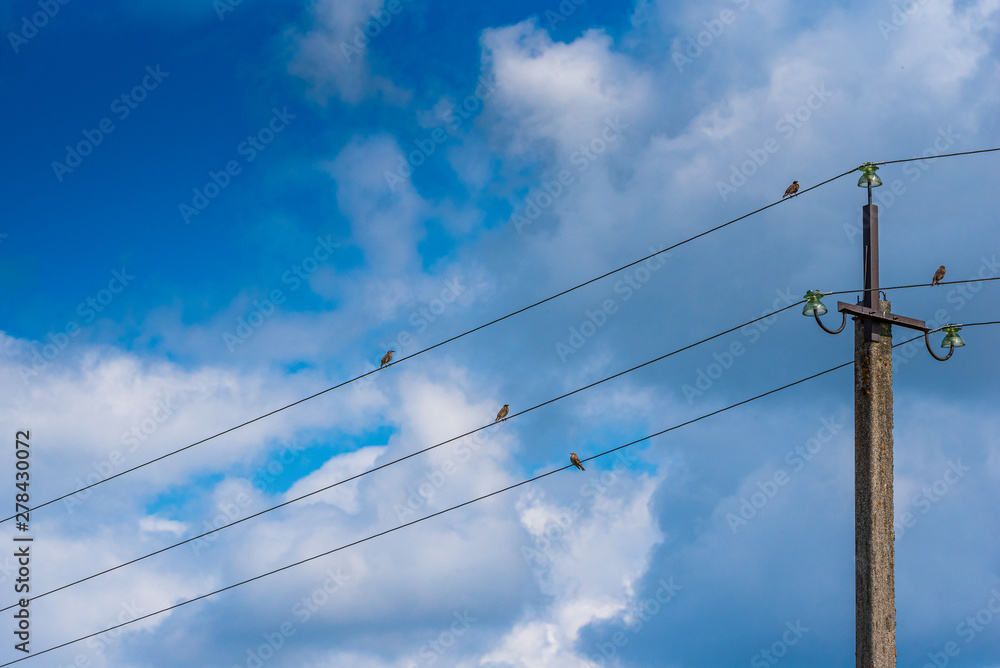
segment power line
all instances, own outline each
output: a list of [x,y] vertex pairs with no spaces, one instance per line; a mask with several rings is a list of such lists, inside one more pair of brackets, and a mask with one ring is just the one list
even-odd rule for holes
[[[650,254],[524,307],[390,363],[385,368],[413,358],[527,311],[657,256],[670,251],[706,235],[716,231],[782,203],[784,198],[774,202]],[[237,425],[133,467],[124,470],[73,491],[39,504],[27,512],[33,512],[76,494],[102,484],[239,429],[364,378],[381,370],[380,368],[370,371]],[[857,170],[852,169],[801,191],[799,195],[838,179]],[[15,519],[16,515],[0,519],[0,524]]]
[[[951,285],[992,281],[1000,280],[1000,277],[988,277],[982,278],[940,282],[936,285]],[[933,287],[932,283],[922,283],[920,284],[915,284],[877,288],[879,291],[886,291],[908,289],[922,287]],[[831,292],[823,292],[824,296],[829,295],[829,296],[861,292],[865,292],[866,289],[854,290],[847,290]],[[876,288],[869,288],[868,290],[875,290]]]
[[[491,423],[396,459],[334,483],[208,531],[120,564],[37,595],[28,600],[33,601],[146,559],[260,516],[341,485],[355,480],[403,461],[491,427],[495,423]],[[754,323],[776,315],[803,303],[803,300],[766,314],[630,368],[508,416],[507,420],[514,418],[637,370],[740,329]],[[16,603],[0,609],[0,613],[18,606]]]
[[902,159],[871,163],[875,165],[883,165],[892,164],[915,161],[927,160],[939,158],[961,156],[1000,151],[1000,147],[994,148],[977,150],[930,156],[928,156]]
[[[600,275],[515,311],[392,362],[387,367],[397,364],[447,344],[543,304],[683,245],[782,203],[785,198],[781,199],[641,258]],[[42,503],[32,508],[27,512],[32,512],[107,482],[261,420],[362,379],[383,369],[380,367],[269,412],[143,463]],[[1000,147],[973,151],[873,163],[877,165],[891,164],[901,162],[959,156],[998,151]],[[852,169],[825,180],[813,186],[799,191],[796,196],[800,195],[857,171],[858,167]],[[0,519],[0,524],[15,519],[16,515]]]
[[[478,432],[494,425],[491,423],[417,451],[345,479],[318,489],[235,521],[152,552],[32,597],[32,601],[93,579],[186,544],[289,505],[372,473]],[[799,301],[708,337],[638,365],[604,378],[572,391],[508,416],[508,419],[512,419],[600,384],[627,374],[654,363],[780,313],[804,302]],[[1000,320],[995,322],[973,323],[961,325],[965,327],[1000,324]],[[900,289],[906,287],[928,287],[929,283],[911,286],[899,286],[890,289]],[[847,294],[858,290],[833,292],[825,294]],[[15,603],[4,608],[0,608],[0,612],[16,607]]]
[[[356,475],[318,489],[235,521],[152,552],[32,597],[33,601],[165,552],[284,507],[372,473],[478,432],[494,425],[491,423],[365,471]],[[804,303],[799,301],[673,351],[595,382],[508,416],[511,419],[624,375],[752,324]],[[973,323],[961,325],[965,327],[1000,324],[1000,320],[995,322]],[[899,289],[905,287],[926,287],[930,284],[909,286],[899,286],[891,289]],[[826,294],[847,294],[858,290],[834,292]],[[0,612],[16,607],[15,603],[4,608],[0,608]]]
[[[574,467],[570,464],[547,472],[448,508],[321,553],[173,605],[116,625],[34,653],[30,655],[0,665],[0,668],[14,664],[138,622],[235,588],[366,542],[500,494]],[[653,438],[803,383],[840,369],[854,364],[853,360],[785,385],[687,421],[586,458],[581,461],[590,461]]]
[[[132,620],[36,653],[36,656],[168,611],[353,546],[535,481],[571,467],[567,465],[494,492],[326,552]],[[577,285],[518,310],[397,360],[394,364],[407,360],[531,309],[685,244],[781,203],[783,199],[772,203]],[[373,374],[381,368],[373,370],[201,440],[34,507],[33,511],[186,450]],[[582,460],[589,461],[761,398],[853,364],[851,361],[691,420]],[[695,346],[802,303],[801,301],[772,313],[607,378],[515,414],[520,415]],[[491,425],[486,425],[461,436],[453,438],[335,484],[230,524],[230,526],[385,467],[475,432]],[[879,165],[990,152],[1000,150],[995,148],[982,150],[873,163]],[[204,536],[227,527],[220,528],[76,582],[81,582]],[[802,194],[854,172],[855,168],[801,191]],[[941,284],[966,283],[998,279],[989,278],[946,282]],[[926,287],[929,283],[889,288],[884,290]],[[992,325],[1000,322],[971,323],[963,326]],[[7,666],[32,657],[25,657],[0,665]],[[34,598],[36,599],[72,585],[66,585]],[[921,337],[915,338],[893,345],[894,348],[916,340]],[[844,294],[858,290],[825,294]],[[4,522],[15,518],[11,516],[0,521]]]
[[[533,482],[573,467],[572,465],[566,465],[520,482],[392,528],[293,563],[173,605],[82,637],[36,652],[32,655],[1,664],[0,668],[38,656],[114,630],[235,588],[374,539],[477,502]],[[691,424],[790,388],[854,364],[852,360],[793,382],[679,424],[583,459],[582,462],[591,461]],[[899,343],[893,344],[894,348],[919,340],[920,335]],[[1000,324],[1000,321],[986,323],[974,323],[978,325]]]

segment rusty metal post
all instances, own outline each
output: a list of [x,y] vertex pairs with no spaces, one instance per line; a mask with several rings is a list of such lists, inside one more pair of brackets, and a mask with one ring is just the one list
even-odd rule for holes
[[[863,207],[863,241],[864,295],[862,301],[862,305],[869,308],[877,308],[879,301],[879,251],[878,228],[878,206],[872,204],[871,185],[868,189],[869,204]],[[866,340],[877,342],[879,338],[879,327],[877,323],[870,321],[866,321]]]

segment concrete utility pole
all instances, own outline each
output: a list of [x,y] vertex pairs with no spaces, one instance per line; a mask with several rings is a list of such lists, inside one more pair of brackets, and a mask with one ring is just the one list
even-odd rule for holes
[[[856,668],[887,668],[896,666],[896,649],[894,584],[893,437],[892,344],[891,325],[862,317],[855,317],[855,464]],[[869,202],[863,209],[863,228],[865,280],[864,306],[886,314],[890,312],[891,302],[879,299],[878,252],[878,207]]]
[[[946,357],[939,357],[931,349],[927,335],[931,330],[924,322],[891,313],[891,302],[879,298],[878,207],[872,203],[872,187],[881,185],[874,163],[866,163],[859,168],[864,174],[857,185],[867,186],[868,204],[863,207],[863,246],[864,296],[858,305],[838,302],[838,311],[845,315],[838,330],[829,330],[819,319],[827,310],[818,299],[823,293],[814,290],[807,293],[804,315],[813,315],[822,329],[833,335],[843,331],[848,313],[855,318],[855,476],[856,646],[856,668],[894,668],[896,664],[896,614],[894,596],[893,460],[892,325],[923,331],[928,353],[942,361],[950,358],[956,346],[965,345],[959,337],[945,340],[950,349]],[[957,333],[961,326],[951,325],[944,328],[949,334]]]

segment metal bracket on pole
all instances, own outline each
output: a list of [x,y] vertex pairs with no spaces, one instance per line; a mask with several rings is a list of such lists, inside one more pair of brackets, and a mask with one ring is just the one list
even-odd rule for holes
[[[863,207],[863,254],[864,290],[861,305],[873,311],[877,311],[879,300],[879,256],[878,233],[878,206],[871,203],[871,186],[869,182],[868,191],[869,203]],[[870,320],[865,320],[865,342],[878,342],[880,338],[878,324]]]
[[861,305],[856,305],[838,301],[838,311],[847,314],[868,320],[873,325],[878,322],[883,322],[891,325],[895,325],[924,332],[929,332],[931,328],[927,327],[924,321],[897,315],[889,312],[882,312],[877,309]]

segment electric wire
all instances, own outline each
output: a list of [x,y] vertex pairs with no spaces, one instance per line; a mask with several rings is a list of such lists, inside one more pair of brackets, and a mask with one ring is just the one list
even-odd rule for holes
[[[409,355],[390,363],[386,367],[408,360],[515,316],[562,296],[683,245],[782,203],[786,199],[783,198],[648,255],[557,293],[553,295]],[[146,462],[117,473],[31,508],[28,512],[32,512],[89,489],[234,431],[362,379],[384,368],[380,367],[259,416]],[[881,165],[920,160],[959,156],[998,151],[1000,147],[965,152],[879,162],[871,164]],[[796,193],[797,196],[841,178],[858,170],[853,168]],[[15,519],[16,515],[0,519],[0,524]]]
[[[370,474],[454,441],[476,433],[491,426],[487,424],[476,429],[396,459],[348,478],[326,486],[227,524],[168,546],[29,598],[33,601],[136,563],[260,516]],[[764,319],[771,317],[801,304],[805,301],[800,301],[723,331],[643,363],[511,415],[506,419],[511,419],[644,367],[727,334]],[[961,325],[965,327],[1000,324],[1000,320],[995,322],[973,323]],[[910,287],[928,287],[929,283],[910,286],[900,286],[886,289],[898,289]],[[823,294],[848,294],[859,290],[832,292]],[[13,608],[18,604],[13,604],[0,609],[0,613]]]
[[[144,555],[130,560],[29,598],[28,601],[35,601],[46,596],[93,579],[221,531],[341,485],[358,479],[416,456],[491,427],[496,423],[491,423],[475,429],[367,470],[352,476],[226,524]],[[637,370],[730,333],[757,322],[771,317],[804,303],[804,299],[708,337],[592,383],[508,416],[506,420],[514,418]],[[1,612],[17,607],[18,602],[0,609]]]
[[[390,363],[386,367],[408,360],[447,344],[543,304],[683,245],[782,203],[786,199],[783,198],[648,255],[557,293],[553,295],[409,355]],[[31,508],[28,512],[32,512],[107,482],[256,422],[364,378],[384,368],[380,367],[281,407],[151,460],[112,475]],[[871,163],[877,165],[967,155],[997,151],[1000,147],[973,151]],[[845,172],[797,192],[796,196],[800,195],[839,179],[858,170],[853,168]],[[0,519],[0,524],[15,519],[16,515]]]
[[[908,289],[923,287],[933,287],[932,283],[915,284],[875,288],[847,290],[830,292],[823,292],[823,296],[829,296],[854,293],[878,290],[881,291],[886,291]],[[951,285],[971,283],[983,282],[1000,280],[1000,276],[983,278],[949,281],[941,281],[936,285]]]
[[[785,197],[772,203],[709,229],[624,265],[495,319],[392,362],[384,367],[380,367],[298,400],[210,436],[157,457],[35,506],[27,511],[32,512],[145,467],[179,453],[239,429],[364,378],[386,368],[418,356],[553,300],[674,249],[782,203]],[[855,168],[800,191],[797,196],[855,172]],[[16,518],[15,515],[0,519],[0,524]]]
[[[34,653],[35,657],[208,597],[367,541],[535,481],[572,467],[568,465],[485,495],[326,552],[180,603],[89,635]],[[519,314],[730,225],[781,203],[783,199],[772,203],[560,292],[508,314],[392,362],[388,366],[400,363]],[[383,369],[380,367],[178,449],[31,508],[29,512],[36,510],[241,428],[366,377]],[[59,588],[37,596],[33,600],[165,551],[341,484],[483,429],[491,425],[479,428],[381,466],[224,526]],[[851,361],[691,420],[582,460],[589,461],[761,398],[853,364]],[[685,347],[510,416],[515,417],[655,362],[802,303],[801,301],[767,315]],[[999,148],[971,151],[871,163],[881,165],[992,152]],[[802,194],[854,172],[857,168],[852,169],[796,193]],[[998,280],[997,277],[938,283],[943,285]],[[925,287],[931,284],[915,284],[880,289],[887,290]],[[1000,321],[965,324],[964,327],[1000,324]],[[915,337],[906,341],[894,344],[893,348],[915,341],[922,337]],[[32,657],[28,656],[0,665],[4,667]],[[860,290],[823,293],[830,295],[854,293]],[[0,523],[14,519],[17,515],[0,519]]]
[[[136,618],[43,650],[35,652],[31,655],[1,664],[0,668],[32,658],[164,613],[298,566],[355,546],[444,514],[539,480],[574,467],[569,464],[439,511],[324,552],[227,586],[172,605]],[[585,462],[599,458],[637,444],[768,396],[854,364],[853,360],[812,375],[681,423],[581,460]]]
[[[218,594],[349,548],[438,516],[461,508],[574,467],[570,464],[544,473],[470,500],[327,551],[187,600],[136,618],[60,644],[21,658],[0,665],[1,668],[50,652],[158,615],[183,606]],[[836,366],[703,415],[597,454],[581,459],[581,462],[591,461],[675,430],[782,391],[854,364],[852,360]],[[921,335],[893,345],[893,349],[921,339]],[[1000,324],[1000,320],[996,322],[975,324]]]
[[1000,151],[1000,147],[993,148],[976,150],[930,156],[918,157],[878,162],[871,163],[875,165],[884,165],[924,160],[929,160],[939,158],[961,156]]
[[[493,425],[491,423],[391,461],[348,478],[326,486],[227,524],[109,568],[32,597],[33,601],[165,552],[273,511],[370,474],[454,441],[476,433]],[[752,324],[765,319],[802,304],[804,300],[800,301],[723,331],[653,359],[511,415],[506,419],[511,419],[624,375]],[[886,290],[931,286],[929,284],[914,284],[916,285],[890,287]],[[967,324],[961,326],[968,327],[983,325],[1000,324],[999,321]],[[826,295],[845,294],[859,292],[859,289],[826,293]],[[18,604],[13,604],[0,609],[0,613],[13,608]],[[971,281],[956,281],[951,283],[975,282]]]

